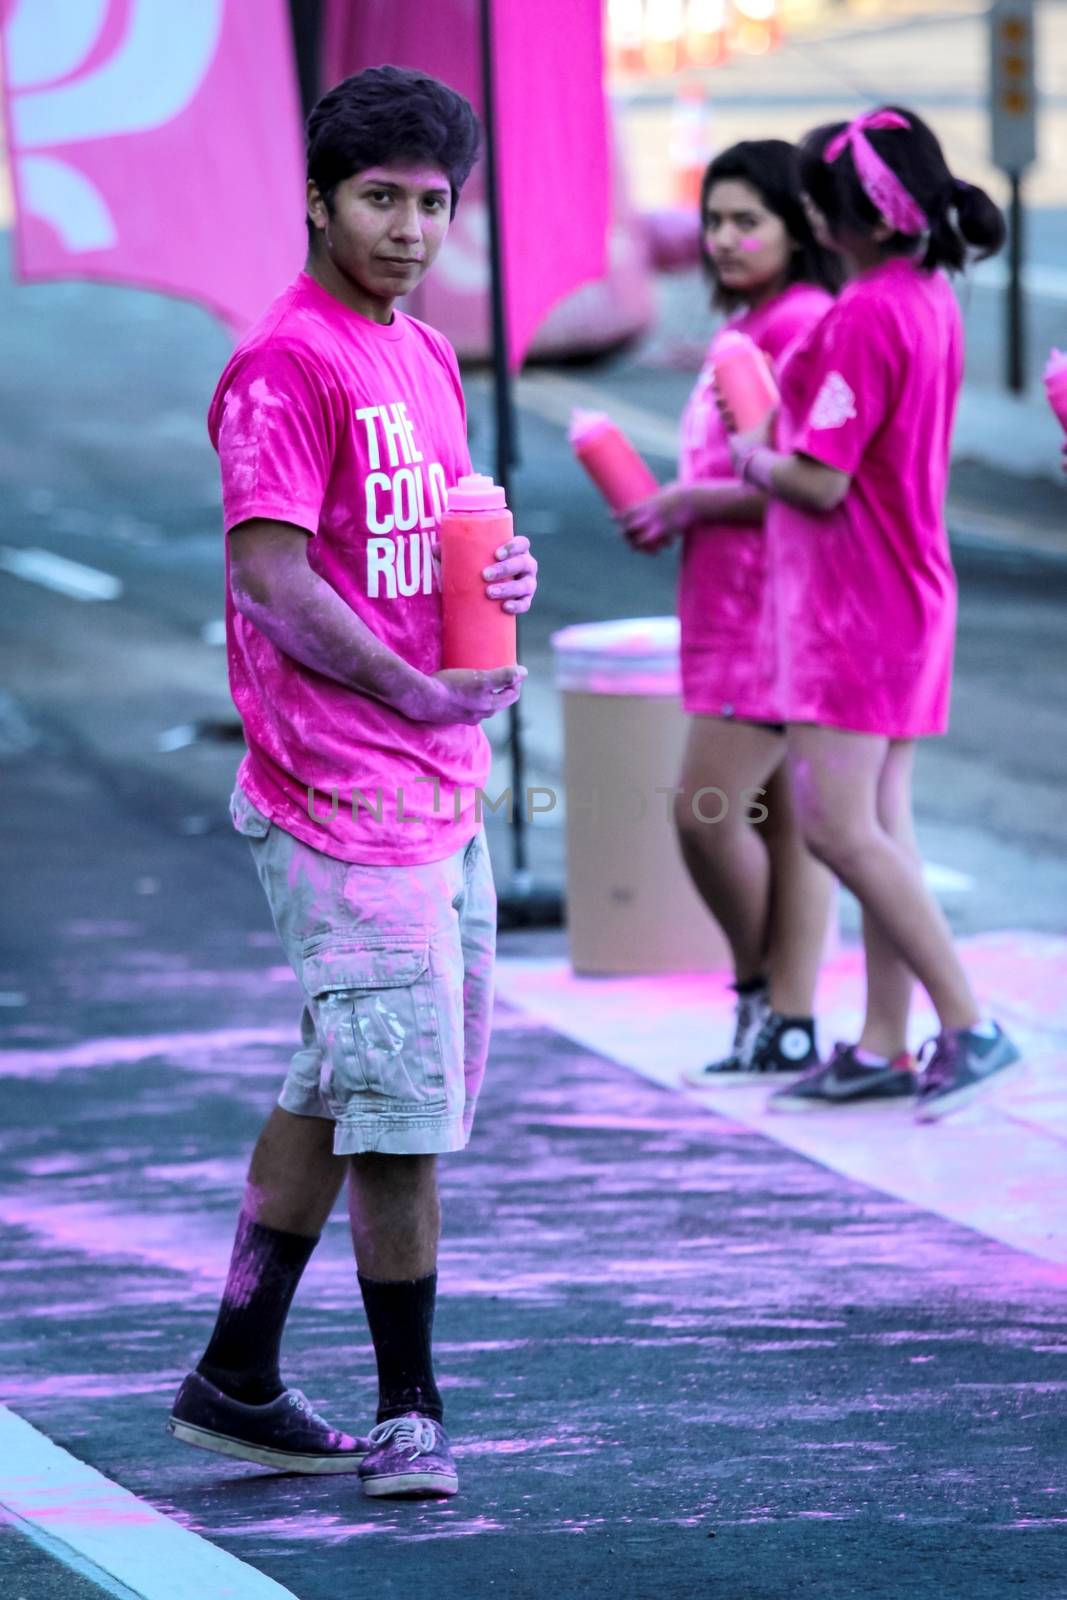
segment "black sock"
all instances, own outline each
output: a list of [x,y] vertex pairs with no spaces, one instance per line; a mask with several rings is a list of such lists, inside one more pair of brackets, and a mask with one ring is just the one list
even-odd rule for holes
[[284,1390],[279,1371],[279,1352],[283,1328],[297,1286],[318,1240],[257,1224],[242,1211],[239,1219],[227,1280],[215,1328],[197,1371],[230,1397],[248,1404],[265,1404],[277,1398]]
[[735,982],[732,986],[739,997],[746,997],[766,991],[768,987],[768,979],[762,975],[742,981]]
[[431,1345],[438,1274],[434,1272],[416,1280],[380,1281],[358,1276],[377,1361],[379,1392],[378,1423],[415,1411],[441,1422],[444,1408],[433,1374]]

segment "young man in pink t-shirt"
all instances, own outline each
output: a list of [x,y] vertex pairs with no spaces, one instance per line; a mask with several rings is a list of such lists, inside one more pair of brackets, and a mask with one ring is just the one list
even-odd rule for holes
[[[220,456],[227,546],[227,644],[231,686],[248,742],[231,807],[236,829],[248,838],[279,934],[304,993],[300,1048],[253,1155],[222,1307],[204,1357],[182,1385],[168,1426],[184,1442],[292,1472],[357,1472],[370,1495],[450,1495],[458,1485],[430,1355],[440,1218],[435,1158],[468,1142],[489,1041],[495,902],[477,801],[490,764],[482,721],[517,700],[525,670],[443,671],[435,535],[447,488],[470,470],[463,397],[455,354],[443,336],[394,308],[434,263],[477,151],[478,123],[467,101],[433,78],[386,66],[348,79],[323,98],[308,118],[308,264],[241,342],[223,373],[210,408],[209,431]],[[334,1431],[279,1375],[278,1350],[291,1297],[346,1178],[358,1275],[380,1375],[377,1424],[366,1439]],[[485,571],[486,593],[513,614],[528,610],[537,579],[527,539],[514,537]]]

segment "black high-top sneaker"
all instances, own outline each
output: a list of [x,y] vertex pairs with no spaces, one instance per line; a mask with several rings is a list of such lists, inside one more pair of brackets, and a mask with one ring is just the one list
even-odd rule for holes
[[737,992],[734,1039],[730,1052],[726,1057],[684,1072],[684,1082],[698,1086],[714,1085],[725,1077],[750,1072],[753,1048],[769,1013],[768,992],[765,982]]
[[767,1015],[755,1041],[748,1071],[757,1074],[775,1074],[804,1072],[820,1064],[816,1047],[814,1019],[810,1017],[790,1017],[771,1011]]

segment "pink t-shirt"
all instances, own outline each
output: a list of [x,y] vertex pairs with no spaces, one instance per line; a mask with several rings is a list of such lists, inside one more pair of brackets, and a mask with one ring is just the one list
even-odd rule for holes
[[826,317],[792,354],[783,372],[779,448],[803,453],[852,477],[843,505],[827,517],[812,515],[772,500],[767,523],[774,629],[779,640],[777,693],[785,719],[907,738],[944,732],[948,718],[956,617],[956,587],[944,518],[952,426],[962,378],[963,341],[960,311],[947,277],[895,259],[851,282]]
[[[687,531],[684,538],[678,588],[683,702],[687,713],[764,721],[779,720],[773,702],[774,674],[773,654],[760,627],[766,580],[766,546],[762,524],[702,524]],[[734,478],[726,433],[712,394],[713,361],[720,330],[713,340],[682,419],[679,473],[682,483]],[[826,291],[808,284],[795,284],[768,303],[736,317],[726,326],[749,336],[778,368],[792,345],[825,315],[833,300]]]
[[[357,315],[302,272],[240,343],[222,375],[209,411],[209,430],[221,463],[225,529],[257,517],[292,523],[308,532],[308,564],[395,653],[426,674],[441,667],[441,599],[430,551],[446,488],[470,470],[463,396],[454,351],[439,333],[397,310],[387,327]],[[437,861],[460,849],[478,830],[476,793],[489,777],[489,743],[480,727],[423,725],[308,668],[278,648],[234,607],[229,591],[227,550],[227,646],[231,689],[249,745],[237,779],[253,803],[284,830],[327,855],[363,864],[402,865]]]

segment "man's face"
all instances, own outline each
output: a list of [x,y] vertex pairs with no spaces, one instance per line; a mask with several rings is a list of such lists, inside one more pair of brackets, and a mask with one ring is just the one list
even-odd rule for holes
[[314,226],[320,230],[320,247],[357,293],[373,301],[390,302],[414,289],[432,264],[448,232],[452,189],[447,175],[437,167],[399,162],[373,167],[344,180],[334,192],[331,215],[313,182],[308,184],[308,212]]

